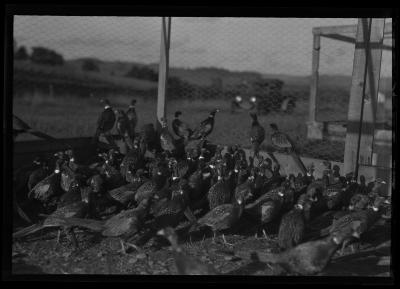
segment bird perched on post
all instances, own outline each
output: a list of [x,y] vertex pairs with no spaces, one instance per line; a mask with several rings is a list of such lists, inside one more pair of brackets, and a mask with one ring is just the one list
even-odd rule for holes
[[199,126],[194,130],[190,138],[191,139],[195,139],[195,140],[207,138],[206,137],[212,132],[214,125],[215,114],[220,111],[218,110],[220,109],[214,109],[205,120],[201,122]]
[[106,136],[108,142],[110,140],[112,144],[112,141],[110,137],[107,138],[108,135],[112,129],[115,123],[116,119],[115,114],[111,106],[109,101],[106,99],[101,99],[100,102],[104,105],[104,109],[100,115],[97,122],[97,128],[95,134],[94,139],[97,143],[99,135],[103,134]]
[[179,274],[184,275],[217,275],[218,273],[215,268],[211,265],[205,264],[193,257],[185,254],[182,249],[178,244],[178,238],[173,228],[167,226],[166,228],[159,230],[157,234],[166,238],[171,244],[173,252],[175,263],[177,269]]
[[127,116],[129,121],[129,125],[128,134],[131,140],[132,143],[135,137],[135,131],[138,121],[138,117],[135,108],[136,103],[136,99],[132,99],[131,103],[126,113]]
[[181,121],[179,118],[179,116],[183,113],[180,111],[176,111],[175,114],[175,118],[172,123],[172,127],[175,134],[179,137],[184,139],[185,143],[187,143],[190,137],[193,132],[186,123]]
[[260,145],[261,145],[265,138],[265,130],[260,124],[258,121],[257,116],[255,113],[250,113],[252,120],[250,135],[250,139],[252,146],[254,154],[254,157],[259,155],[258,154]]
[[293,159],[300,169],[304,176],[307,174],[307,170],[305,166],[296,152],[294,144],[287,134],[280,132],[277,125],[275,123],[271,123],[270,126],[272,130],[271,139],[272,146],[279,151],[281,151],[289,153]]

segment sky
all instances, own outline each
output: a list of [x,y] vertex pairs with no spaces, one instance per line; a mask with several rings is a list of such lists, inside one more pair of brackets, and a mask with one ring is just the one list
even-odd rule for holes
[[[191,68],[200,67],[217,67],[241,71],[248,70],[264,73],[298,75],[309,75],[311,71],[312,28],[318,26],[327,26],[357,24],[357,18],[231,18],[218,17],[214,18],[200,17],[172,17],[171,30],[170,66]],[[86,57],[93,57],[104,60],[117,60],[133,62],[157,63],[160,55],[161,17],[47,16],[14,16],[14,37],[19,45],[24,45],[29,48],[36,46],[43,46],[56,50],[67,59]],[[321,44],[320,74],[338,74],[351,75],[354,55],[354,45],[329,39],[323,38]],[[381,76],[391,76],[391,52],[383,51]]]

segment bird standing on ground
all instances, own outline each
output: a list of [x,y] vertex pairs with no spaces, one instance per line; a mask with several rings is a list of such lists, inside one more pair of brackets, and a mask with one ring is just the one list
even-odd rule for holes
[[355,222],[351,226],[337,232],[323,239],[303,243],[285,251],[277,254],[258,252],[256,253],[259,260],[266,263],[273,264],[278,264],[290,274],[309,275],[313,275],[323,271],[342,242],[347,238],[352,236],[359,239],[359,235],[358,231],[360,226],[359,222]]
[[223,168],[219,167],[217,169],[218,179],[216,183],[212,185],[207,194],[207,198],[209,203],[209,207],[212,211],[214,208],[219,206],[223,204],[229,203],[231,200],[231,192],[229,186],[229,184],[223,175],[222,169]]
[[172,123],[172,127],[175,134],[179,137],[184,139],[185,143],[187,143],[190,137],[193,132],[189,127],[188,124],[180,120],[179,117],[182,113],[181,111],[176,111],[175,114],[175,118]]
[[201,122],[199,126],[193,132],[190,138],[191,139],[195,140],[207,138],[206,137],[213,131],[215,115],[218,111],[219,113],[219,109],[215,109],[209,114],[208,118]]
[[278,242],[279,246],[283,249],[288,249],[299,244],[303,240],[304,236],[305,229],[306,223],[309,218],[309,211],[311,207],[312,201],[308,199],[308,195],[304,194],[299,197],[299,199],[293,209],[287,213],[282,217],[279,229],[278,238]]
[[[116,109],[115,112],[116,116],[117,114],[116,123],[116,127],[118,134],[122,137],[126,139],[128,136],[129,138],[129,119],[126,114],[122,109]],[[131,148],[132,147],[132,143],[130,143]],[[129,143],[130,139],[128,142]]]
[[272,130],[271,139],[272,146],[277,150],[289,153],[293,159],[300,169],[303,175],[307,175],[307,170],[305,166],[296,152],[294,144],[287,134],[280,132],[277,125],[275,123],[271,123],[270,126]]
[[[321,230],[318,236],[323,236],[328,234],[332,234],[336,232],[347,228],[357,221],[360,224],[359,231],[360,236],[363,232],[364,233],[370,229],[381,216],[383,212],[383,205],[386,199],[378,196],[373,200],[373,204],[369,205],[367,209],[359,211],[354,211],[347,214],[336,220],[333,220],[332,225],[328,227]],[[351,242],[354,238],[349,237],[344,240],[343,245],[341,251],[342,255],[347,244]]]
[[29,191],[28,196],[29,199],[34,199],[40,202],[43,206],[46,214],[53,212],[56,208],[58,199],[63,192],[60,185],[61,181],[60,170],[60,160],[56,160],[56,167],[53,173],[48,176],[44,179],[39,182]]
[[166,238],[171,244],[176,267],[179,274],[184,275],[217,275],[218,273],[214,267],[209,264],[205,264],[193,257],[185,254],[182,249],[178,244],[178,238],[173,228],[167,226],[166,228],[159,230],[157,234]]
[[130,104],[126,113],[127,116],[129,121],[129,125],[128,134],[131,141],[133,143],[135,136],[135,131],[138,121],[138,117],[135,108],[136,103],[136,99],[132,99],[131,104]]
[[56,210],[46,217],[44,221],[30,226],[18,231],[13,234],[13,239],[17,239],[22,238],[39,231],[50,227],[59,228],[57,239],[58,244],[62,230],[70,234],[73,243],[76,249],[78,245],[72,226],[63,221],[66,219],[74,217],[77,218],[81,218],[85,217],[88,211],[88,204],[79,200],[78,202],[74,202],[58,208]]
[[114,126],[116,119],[115,114],[111,106],[109,101],[106,99],[101,99],[100,102],[104,105],[104,109],[100,115],[97,122],[97,128],[95,133],[94,140],[97,142],[100,135],[104,134],[108,142],[114,143],[109,135],[111,131]]
[[162,127],[160,135],[160,140],[161,146],[164,151],[170,155],[171,155],[175,152],[176,148],[175,144],[175,140],[169,131],[167,122],[165,118],[163,118],[161,119]]
[[46,160],[42,160],[38,158],[36,158],[33,162],[36,167],[36,169],[30,173],[29,177],[28,178],[28,187],[29,191],[39,182],[48,176],[49,172],[49,168],[48,164]]
[[[240,198],[234,201],[234,203],[227,204],[223,204],[214,208],[210,211],[204,216],[198,220],[196,225],[198,229],[203,226],[206,226],[211,228],[213,232],[213,241],[214,243],[218,232],[232,228],[242,216],[244,203],[242,199]],[[222,234],[222,237],[224,244],[229,245],[226,241],[224,234]]]
[[260,145],[261,145],[265,138],[265,130],[260,124],[258,121],[257,115],[254,113],[250,113],[252,120],[250,135],[250,142],[251,142],[254,154],[254,157],[258,156],[259,150]]

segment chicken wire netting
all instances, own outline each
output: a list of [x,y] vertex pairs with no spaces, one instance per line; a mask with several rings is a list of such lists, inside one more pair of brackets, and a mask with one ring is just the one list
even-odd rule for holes
[[[358,19],[300,18],[240,18],[172,17],[167,96],[167,119],[170,124],[177,109],[182,112],[181,118],[193,128],[206,118],[211,110],[219,107],[220,111],[216,116],[214,130],[209,137],[211,141],[225,145],[236,144],[249,148],[250,111],[256,111],[267,133],[264,145],[269,143],[269,123],[275,123],[295,141],[302,155],[341,161],[344,153],[344,142],[308,141],[306,122],[308,121],[313,27],[356,24]],[[136,98],[140,125],[155,121],[158,74],[158,64],[160,57],[161,17],[106,17],[14,16],[14,112],[36,128],[56,137],[72,137],[93,135],[97,117],[102,108],[97,100],[101,97],[107,97],[116,108],[126,108],[132,98]],[[354,45],[322,38],[320,67],[321,83],[317,119],[345,120],[349,95],[354,52]],[[391,71],[384,64],[381,71]],[[332,105],[339,98],[340,104]]]

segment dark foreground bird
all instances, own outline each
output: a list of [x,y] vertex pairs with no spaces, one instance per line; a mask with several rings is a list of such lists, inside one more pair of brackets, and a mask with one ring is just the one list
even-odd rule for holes
[[[290,274],[299,275],[314,275],[323,271],[342,242],[347,238],[352,236],[359,239],[359,235],[358,231],[360,226],[360,222],[354,222],[352,226],[348,227],[343,230],[337,231],[333,234],[323,239],[304,243],[280,253],[276,254],[260,252],[255,253],[259,260],[259,261],[271,264],[278,264]],[[246,255],[248,259],[249,253],[234,254],[241,257]]]
[[44,214],[49,214],[55,210],[57,206],[58,199],[63,192],[60,185],[61,181],[59,162],[56,163],[56,168],[53,173],[48,176],[44,179],[39,182],[29,191],[28,196],[29,199],[39,201],[42,205],[44,209]]
[[[385,201],[385,197],[380,197],[378,196],[368,208],[364,210],[351,212],[347,214],[336,220],[333,220],[332,225],[328,227],[323,229],[319,232],[319,236],[324,236],[328,234],[332,234],[338,231],[347,229],[349,227],[354,223],[359,223],[359,234],[361,235],[367,231],[378,221],[381,216],[383,212],[383,206]],[[347,244],[354,240],[351,236],[344,239],[343,245],[341,251],[342,255]]]
[[312,202],[305,193],[299,197],[296,206],[291,211],[287,213],[282,217],[279,229],[278,238],[278,243],[280,248],[284,249],[288,249],[293,247],[302,242],[305,234],[305,230],[306,222],[309,218],[309,214]]
[[49,166],[47,161],[43,159],[43,160],[39,158],[36,158],[33,162],[36,167],[36,169],[30,173],[30,174],[28,178],[28,187],[29,191],[38,183],[42,180],[47,177],[50,171],[49,170]]
[[251,128],[250,133],[250,141],[252,145],[254,156],[258,156],[259,150],[260,145],[261,145],[265,138],[265,130],[260,124],[258,121],[257,115],[254,113],[250,113],[252,120]]
[[171,244],[176,267],[179,274],[182,275],[215,275],[219,274],[215,268],[212,265],[203,263],[197,259],[184,253],[182,249],[178,244],[178,238],[173,228],[168,227],[163,229],[159,230],[157,234],[166,238]]
[[150,199],[144,199],[136,208],[120,212],[120,213],[106,220],[85,219],[78,217],[69,217],[71,218],[62,217],[54,218],[59,222],[63,223],[65,226],[85,228],[99,233],[105,237],[115,237],[120,238],[123,253],[126,253],[125,246],[126,245],[136,248],[135,245],[128,243],[129,239],[136,235],[143,227],[144,221],[148,214],[151,201]]
[[205,120],[201,122],[199,126],[195,129],[194,130],[190,138],[191,139],[196,139],[194,140],[202,139],[206,138],[213,130],[214,127],[215,115],[218,111],[219,113],[219,109],[214,109],[210,114]]
[[[195,225],[198,229],[203,226],[206,226],[211,228],[213,232],[213,242],[214,242],[218,232],[232,228],[241,217],[243,212],[243,205],[244,203],[242,199],[236,199],[233,204],[224,204],[214,208],[213,210],[209,211],[206,215],[199,219]],[[226,241],[224,234],[222,234],[223,243],[229,245]]]
[[223,168],[219,167],[217,169],[218,178],[217,182],[213,185],[212,185],[207,194],[207,198],[209,203],[209,207],[211,211],[212,210],[220,205],[224,204],[229,203],[232,199],[228,181],[224,178],[223,174],[222,169]]
[[300,169],[303,175],[307,175],[307,170],[305,166],[296,152],[295,147],[293,142],[289,137],[289,136],[279,131],[278,127],[275,123],[271,123],[270,126],[272,130],[271,139],[272,146],[277,150],[289,153]]
[[45,220],[41,222],[25,228],[13,233],[13,239],[19,239],[27,236],[46,228],[61,228],[58,232],[57,243],[59,243],[60,236],[62,231],[70,234],[73,244],[77,249],[78,245],[74,232],[73,227],[64,220],[74,217],[77,218],[81,218],[85,217],[88,211],[88,203],[80,201],[78,202],[72,203],[59,208],[51,214],[47,216]]

